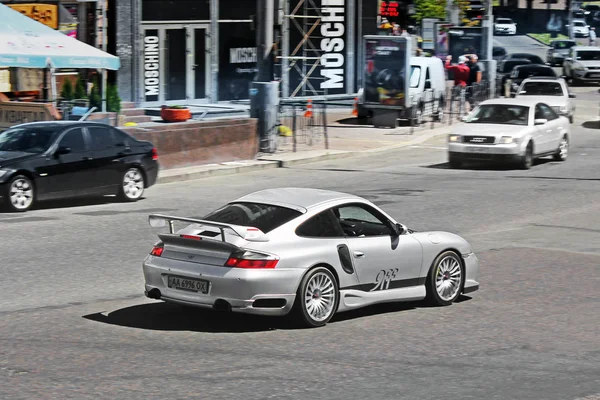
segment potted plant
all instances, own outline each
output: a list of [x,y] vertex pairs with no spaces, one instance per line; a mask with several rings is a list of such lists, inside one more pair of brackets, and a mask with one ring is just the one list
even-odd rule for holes
[[163,105],[161,107],[161,111],[160,115],[163,120],[167,122],[182,122],[186,121],[191,118],[191,113],[188,107],[176,105],[172,106]]

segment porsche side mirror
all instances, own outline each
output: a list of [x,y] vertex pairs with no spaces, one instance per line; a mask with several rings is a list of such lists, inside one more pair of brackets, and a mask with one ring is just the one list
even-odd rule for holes
[[393,225],[393,230],[395,235],[398,236],[399,236],[405,233],[406,231],[405,227],[401,224],[398,223]]

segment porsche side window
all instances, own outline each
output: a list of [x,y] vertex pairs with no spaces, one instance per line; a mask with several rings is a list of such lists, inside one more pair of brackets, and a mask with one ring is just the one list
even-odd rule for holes
[[314,216],[303,223],[296,229],[296,235],[303,237],[324,238],[339,237],[344,237],[345,235],[337,219],[332,210],[327,210]]
[[371,212],[367,206],[349,205],[351,206],[340,207],[337,209],[336,214],[344,232],[348,236],[358,237],[367,236],[386,236],[392,233],[390,229],[386,224],[382,217],[378,216],[376,211],[372,210]]

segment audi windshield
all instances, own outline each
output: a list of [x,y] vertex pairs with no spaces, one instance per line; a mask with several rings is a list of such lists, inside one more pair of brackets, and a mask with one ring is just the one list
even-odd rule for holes
[[526,106],[489,104],[491,105],[482,105],[477,109],[467,118],[466,123],[496,124],[519,125],[527,126],[529,118],[529,107]]

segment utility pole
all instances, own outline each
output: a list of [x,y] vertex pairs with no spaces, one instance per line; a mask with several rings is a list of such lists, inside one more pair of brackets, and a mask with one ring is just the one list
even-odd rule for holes
[[485,39],[484,53],[486,56],[487,76],[490,86],[490,97],[495,97],[496,81],[496,63],[493,57],[493,35],[494,31],[493,26],[494,19],[493,14],[493,0],[486,0],[486,11],[483,20],[483,34]]
[[573,0],[571,0],[569,9],[568,14],[568,22],[569,30],[568,28],[569,35],[569,39],[572,40],[574,39],[573,28],[573,12],[576,2]]
[[250,101],[251,105],[250,116],[258,119],[258,131],[260,147],[260,151],[267,152],[274,152],[274,136],[278,134],[276,124],[279,99],[278,82],[273,81],[273,58],[272,54],[273,48],[274,15],[275,11],[274,0],[257,0],[257,12],[255,18],[255,22],[257,49],[257,73],[256,80],[252,83],[250,91]]

